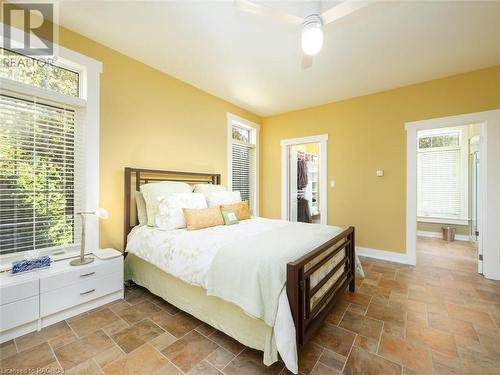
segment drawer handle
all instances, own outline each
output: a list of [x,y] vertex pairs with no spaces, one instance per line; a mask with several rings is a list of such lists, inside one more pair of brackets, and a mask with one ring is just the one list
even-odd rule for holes
[[91,290],[84,292],[80,293],[80,295],[84,295],[89,294],[95,291],[95,289],[91,289]]
[[80,277],[85,277],[90,276],[95,274],[95,270],[94,272],[92,272],[80,275]]

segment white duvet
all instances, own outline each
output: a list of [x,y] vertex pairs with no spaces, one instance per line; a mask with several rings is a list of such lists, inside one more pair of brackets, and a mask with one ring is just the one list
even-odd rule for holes
[[128,238],[127,251],[151,263],[172,275],[186,282],[206,289],[208,271],[217,252],[221,247],[236,241],[244,241],[246,237],[249,237],[287,225],[286,221],[257,218],[253,218],[231,226],[217,226],[200,230],[189,231],[185,229],[167,230],[145,226],[136,227]]
[[[126,250],[156,266],[166,272],[186,282],[206,289],[208,271],[217,252],[221,247],[239,241],[245,241],[246,238],[287,225],[286,221],[257,218],[253,218],[231,226],[219,226],[193,231],[187,231],[186,229],[166,230],[144,226],[137,227],[130,233]],[[287,368],[294,373],[298,373],[298,365],[294,325],[285,289],[280,296],[274,332],[277,348]]]

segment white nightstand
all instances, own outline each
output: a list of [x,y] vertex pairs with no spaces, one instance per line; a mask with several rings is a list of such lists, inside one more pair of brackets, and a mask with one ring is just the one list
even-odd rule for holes
[[33,272],[12,276],[5,272],[0,273],[0,343],[4,342],[21,335],[37,330],[39,317],[39,281],[37,272]]
[[96,257],[93,263],[81,266],[73,266],[69,265],[70,260],[63,260],[55,263],[48,269],[39,271],[40,289],[40,316],[42,328],[94,308],[118,299],[123,298],[124,293],[123,284],[123,256],[107,260],[101,260]]
[[93,263],[77,267],[69,265],[70,259],[53,262],[50,268],[21,275],[0,274],[0,343],[27,333],[50,325],[113,301],[123,298],[124,294],[123,279],[123,256],[110,259],[102,260],[96,257]]

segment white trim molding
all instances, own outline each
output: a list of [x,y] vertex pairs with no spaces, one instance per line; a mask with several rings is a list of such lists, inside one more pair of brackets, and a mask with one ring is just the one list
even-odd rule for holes
[[232,190],[232,126],[235,124],[248,129],[252,131],[252,143],[255,145],[254,150],[254,156],[252,166],[254,170],[254,176],[251,177],[251,185],[250,189],[251,199],[252,202],[250,207],[253,215],[258,216],[259,212],[259,182],[260,148],[260,125],[228,112],[226,115],[227,121],[227,173],[226,186],[228,190]]
[[356,246],[356,254],[359,256],[372,258],[387,261],[405,264],[412,265],[414,264],[408,255],[409,254],[382,250],[363,247]]
[[469,225],[469,219],[458,219],[446,218],[424,217],[419,217],[421,216],[417,217],[417,221],[420,223],[430,223],[448,225],[460,225],[465,226]]
[[319,172],[320,180],[319,192],[320,202],[320,220],[321,224],[327,224],[328,215],[327,176],[327,163],[328,159],[327,152],[328,152],[327,148],[328,134],[324,134],[311,136],[299,138],[280,140],[281,150],[281,220],[288,220],[289,216],[289,206],[288,202],[289,190],[289,186],[288,182],[289,178],[289,152],[290,146],[314,143],[319,143],[319,150],[320,168]]
[[480,129],[480,148],[481,166],[480,189],[478,193],[479,200],[478,205],[479,211],[478,224],[480,233],[478,245],[483,252],[483,274],[487,278],[500,280],[500,161],[500,109],[494,110],[432,119],[406,123],[405,128],[407,132],[407,179],[406,240],[407,256],[412,265],[416,263],[417,211],[417,143],[418,131],[439,128],[478,124]]

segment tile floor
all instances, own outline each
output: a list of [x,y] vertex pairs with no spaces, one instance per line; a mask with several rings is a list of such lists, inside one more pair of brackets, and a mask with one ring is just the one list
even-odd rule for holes
[[[469,242],[446,243],[435,239],[419,239],[418,266],[414,267],[364,258],[362,261],[367,278],[357,281],[358,287],[355,294],[346,293],[315,337],[300,353],[300,374],[500,374],[500,283],[486,280],[476,273],[476,252]],[[1,369],[26,369],[45,368],[54,373],[64,371],[68,374],[222,374],[231,375],[260,374],[284,374],[283,364],[279,363],[267,368],[261,362],[262,354],[246,347],[138,287],[127,289],[125,299],[0,345]]]

